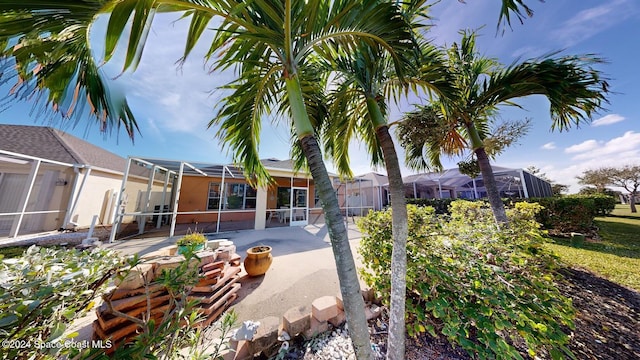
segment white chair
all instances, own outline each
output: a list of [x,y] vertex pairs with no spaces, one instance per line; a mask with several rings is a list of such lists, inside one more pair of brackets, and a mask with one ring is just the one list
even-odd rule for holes
[[294,212],[293,217],[294,221],[304,221],[305,219],[305,210],[303,209],[295,209]]

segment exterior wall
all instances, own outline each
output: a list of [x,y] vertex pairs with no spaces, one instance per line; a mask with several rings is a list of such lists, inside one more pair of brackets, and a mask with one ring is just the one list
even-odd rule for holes
[[[65,215],[74,174],[72,168],[59,165],[55,165],[42,162],[39,167],[33,187],[27,203],[26,211],[59,211],[55,213],[44,214],[24,215],[20,228],[19,234],[55,230],[61,227]],[[28,180],[32,167],[32,162],[25,165],[0,162],[0,173],[5,183],[0,182],[0,213],[13,213],[22,211],[22,200],[30,184]],[[0,234],[9,234],[10,229],[19,216],[0,216]],[[13,185],[10,184],[9,177],[14,179]]]
[[[207,210],[208,202],[209,183],[214,182],[222,185],[222,177],[184,176],[182,180],[181,191],[178,206],[178,212],[213,211],[217,213],[197,214],[178,214],[176,222],[180,223],[211,222],[217,222],[218,218],[217,209]],[[249,221],[254,220],[255,214],[255,209],[248,209],[246,210],[221,210],[221,221]],[[245,179],[229,178],[225,178],[225,184],[246,184]]]
[[[95,169],[91,171],[84,185],[74,212],[70,219],[80,227],[86,227],[90,226],[93,216],[98,214],[99,218],[98,223],[105,225],[110,224],[110,220],[104,215],[109,213],[111,209],[106,209],[110,197],[119,192],[122,185],[122,175],[109,173]],[[148,184],[148,179],[129,176],[125,189],[125,195],[121,202],[126,205],[124,209],[126,213],[139,212],[143,210]],[[160,205],[162,198],[163,184],[161,181],[155,180],[151,190],[152,194],[150,204],[150,208],[146,212],[152,212],[155,205]],[[83,178],[87,170],[83,169],[83,174],[79,177],[76,189],[76,195],[81,189]],[[138,219],[133,216],[125,216],[122,223],[128,223]],[[166,203],[169,204],[170,200],[170,187],[167,191]],[[110,205],[116,207],[114,200]]]

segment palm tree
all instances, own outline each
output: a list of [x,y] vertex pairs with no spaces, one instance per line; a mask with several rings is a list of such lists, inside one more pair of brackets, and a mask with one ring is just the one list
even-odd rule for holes
[[[212,17],[219,16],[223,18],[216,30],[209,54],[210,60],[219,50],[223,54],[215,60],[214,71],[234,67],[238,75],[236,80],[225,86],[230,93],[220,107],[217,117],[210,122],[210,126],[219,126],[218,136],[231,151],[235,162],[242,164],[245,172],[256,177],[257,181],[264,183],[269,176],[258,158],[259,133],[262,117],[273,109],[282,118],[290,117],[297,137],[296,141],[305,157],[321,200],[337,266],[349,327],[357,358],[369,360],[371,352],[369,337],[357,275],[338,201],[325,167],[315,131],[321,125],[323,113],[317,86],[311,79],[319,79],[311,64],[315,56],[330,61],[338,54],[352,51],[362,43],[380,46],[389,54],[398,72],[403,70],[403,53],[411,50],[411,33],[404,18],[399,15],[398,7],[387,2],[364,2],[349,0],[328,2],[319,0],[301,1],[266,1],[246,2],[234,0],[214,3],[193,0],[188,6],[178,1],[166,1],[174,6],[185,6],[192,18],[185,55],[186,57]],[[137,33],[130,32],[128,63],[135,64],[143,42],[135,43],[144,37],[145,19],[140,15],[140,21],[133,20],[133,26],[141,30]],[[114,39],[119,38],[125,23],[124,18],[107,29],[107,35]],[[131,12],[123,2],[115,6],[114,11]],[[115,48],[115,43],[106,47],[108,52]]]
[[380,47],[361,46],[356,53],[343,56],[327,66],[335,75],[332,85],[335,89],[330,93],[330,121],[324,128],[326,153],[333,158],[341,175],[351,177],[348,149],[350,142],[356,134],[364,141],[372,160],[372,164],[376,166],[384,164],[387,170],[392,209],[392,234],[393,240],[389,329],[387,344],[387,359],[402,359],[405,351],[406,246],[408,233],[407,212],[401,170],[393,139],[390,134],[387,119],[387,108],[386,99],[390,97],[397,99],[411,87],[415,88],[419,87],[439,91],[447,85],[442,72],[433,73],[433,69],[441,69],[440,56],[436,48],[427,42],[420,44],[416,43],[416,49],[420,49],[421,53],[416,52],[416,64],[421,64],[420,68],[414,66],[413,76],[398,77],[389,59]]
[[[18,3],[4,2],[0,4],[0,85],[13,85],[10,92],[4,99],[5,105],[14,100],[32,101],[34,110],[41,116],[49,116],[53,120],[60,115],[64,121],[72,121],[77,125],[88,113],[99,123],[101,131],[106,132],[122,126],[133,141],[135,132],[139,131],[136,121],[123,95],[109,89],[109,81],[99,68],[92,54],[89,39],[92,24],[98,14],[106,10],[107,0],[71,0],[63,2],[53,1],[49,4],[44,5],[39,1],[22,1]],[[55,16],[63,12],[65,16]]]
[[[455,91],[452,96],[443,96],[435,103],[407,115],[400,127],[400,136],[407,151],[407,163],[413,168],[424,168],[434,164],[436,168],[442,167],[439,159],[442,154],[453,156],[462,154],[464,150],[470,150],[475,156],[487,190],[488,199],[495,217],[499,223],[507,223],[504,205],[500,198],[486,148],[492,117],[499,105],[517,105],[513,100],[531,95],[544,95],[549,100],[553,129],[557,128],[561,131],[590,120],[593,113],[601,108],[602,103],[607,102],[608,84],[599,71],[592,68],[593,64],[602,63],[601,59],[591,56],[565,56],[559,57],[554,54],[502,67],[494,60],[478,55],[475,44],[476,35],[472,32],[463,32],[460,44],[454,43],[446,53],[448,66],[445,70],[453,80]],[[418,132],[428,132],[421,138]],[[425,153],[429,161],[424,158]]]

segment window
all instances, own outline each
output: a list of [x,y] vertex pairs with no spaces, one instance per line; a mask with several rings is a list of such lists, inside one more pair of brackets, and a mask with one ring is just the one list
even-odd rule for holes
[[244,208],[247,209],[255,209],[256,207],[256,201],[257,193],[256,189],[246,184],[245,189],[245,204]]
[[220,184],[211,182],[209,185],[208,195],[207,210],[217,210],[219,209],[220,199]]
[[320,197],[317,188],[314,188],[314,207],[321,207],[322,205],[320,201]]
[[[225,188],[222,209],[230,210],[255,209],[256,205],[257,190],[248,185],[244,184],[230,183],[232,184],[225,184]],[[209,204],[215,204],[215,208],[209,207],[209,210],[217,210],[220,199],[219,191],[220,185],[216,183],[211,183],[209,193]],[[211,194],[215,192],[215,196]],[[212,193],[212,186],[214,190]]]

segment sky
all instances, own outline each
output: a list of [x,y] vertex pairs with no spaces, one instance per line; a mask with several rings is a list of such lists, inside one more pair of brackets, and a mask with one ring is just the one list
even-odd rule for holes
[[[517,102],[524,108],[502,107],[498,118],[505,120],[531,119],[533,127],[517,144],[507,149],[492,164],[515,168],[537,167],[553,181],[570,186],[571,192],[579,191],[576,177],[588,169],[640,163],[640,114],[640,73],[636,64],[640,58],[640,3],[636,0],[558,0],[542,2],[530,0],[526,3],[535,11],[533,17],[525,19],[522,25],[515,18],[510,26],[496,32],[500,0],[468,0],[464,2],[445,0],[433,5],[431,13],[433,26],[426,36],[441,47],[460,40],[459,29],[477,29],[479,34],[477,46],[483,55],[497,59],[505,65],[559,51],[564,55],[594,54],[605,59],[607,63],[596,66],[609,80],[611,92],[604,110],[594,116],[592,122],[562,132],[552,131],[548,100],[541,96],[528,97]],[[31,112],[31,103],[17,102],[0,112],[0,123],[53,126],[124,157],[135,156],[212,163],[230,163],[231,157],[215,137],[216,128],[206,128],[224,94],[216,88],[233,79],[233,72],[212,72],[203,58],[210,36],[204,36],[189,59],[180,66],[176,65],[183,51],[188,21],[177,21],[177,15],[157,15],[140,64],[135,72],[121,73],[121,62],[114,60],[103,66],[103,71],[111,78],[114,87],[125,92],[141,130],[132,144],[124,132],[107,134],[100,133],[98,126],[88,120],[75,125],[62,121],[44,122]],[[289,159],[290,145],[289,129],[284,118],[280,123],[264,120],[259,152],[262,158]],[[385,172],[383,168],[372,168],[365,147],[354,141],[350,149],[352,169],[356,175],[372,171]],[[397,121],[416,104],[426,104],[427,100],[413,96],[391,110],[389,121]],[[106,21],[101,18],[93,29],[92,42],[96,54],[100,54]],[[443,160],[446,168],[455,167],[460,158]],[[10,86],[0,86],[0,96],[7,94]],[[403,176],[416,173],[403,167]],[[398,147],[402,160],[405,153]]]

